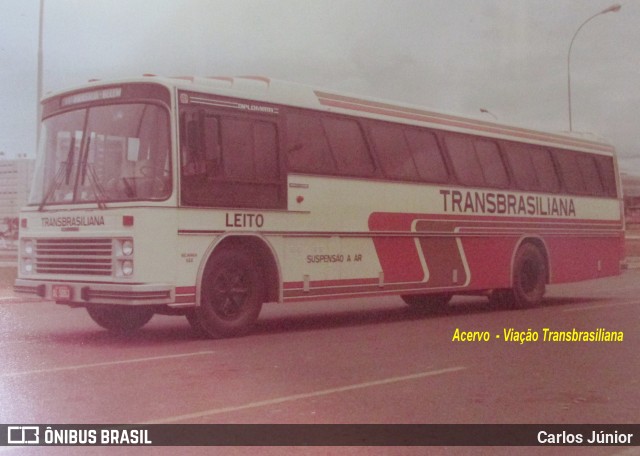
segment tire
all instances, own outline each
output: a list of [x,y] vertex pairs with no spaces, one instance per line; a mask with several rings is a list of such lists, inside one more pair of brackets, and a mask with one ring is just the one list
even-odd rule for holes
[[199,338],[208,338],[209,335],[200,322],[197,312],[194,310],[186,313],[186,318],[190,325],[193,333]]
[[145,325],[153,316],[154,312],[150,309],[142,307],[136,307],[112,305],[91,305],[86,307],[89,315],[98,325],[114,333],[129,333],[139,329]]
[[402,295],[401,297],[405,303],[409,306],[410,310],[421,313],[432,311],[441,311],[446,308],[452,297],[450,294],[423,294],[419,295]]
[[523,243],[516,252],[513,269],[513,287],[511,292],[512,304],[514,308],[530,308],[540,304],[545,292],[547,277],[547,267],[546,260],[540,249],[530,243]]
[[514,298],[512,289],[495,289],[488,295],[489,303],[491,307],[496,309],[500,309],[508,307],[513,307]]
[[259,268],[254,257],[246,251],[235,249],[227,249],[216,253],[206,266],[202,280],[200,306],[195,309],[195,321],[189,320],[196,333],[204,334],[211,338],[237,337],[248,333],[257,319],[266,295],[264,272]]

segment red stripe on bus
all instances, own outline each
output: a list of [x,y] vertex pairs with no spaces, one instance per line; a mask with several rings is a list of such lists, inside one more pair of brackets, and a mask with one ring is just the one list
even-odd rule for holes
[[521,128],[495,125],[454,116],[450,116],[417,109],[408,108],[384,103],[376,102],[341,96],[316,91],[315,94],[322,105],[407,119],[443,125],[452,127],[463,128],[506,136],[522,138],[544,142],[550,142],[567,146],[577,147],[612,154],[613,148],[607,145],[574,139],[548,133],[538,132]]
[[[355,286],[362,285],[360,286],[378,284],[379,279],[375,278],[360,278],[358,279],[344,279],[328,280],[310,281],[309,284],[310,288],[330,287],[339,286]],[[286,290],[304,289],[304,282],[300,281],[296,281],[294,282],[284,282],[282,287]]]
[[623,229],[622,220],[618,219],[614,220],[575,219],[557,218],[529,218],[508,216],[504,217],[497,216],[450,214],[402,213],[380,212],[374,212],[370,214],[369,227],[372,231],[372,222],[376,228],[374,232],[397,231],[401,232],[410,231],[413,221],[422,220],[459,222],[468,227],[471,221],[474,227],[495,227],[507,225],[515,229],[529,229],[534,228],[539,231],[561,227],[568,228],[581,228],[586,229],[589,225],[599,228]]
[[176,287],[175,289],[175,293],[178,294],[195,294],[196,290],[196,286],[185,286],[181,287]]
[[285,291],[284,296],[285,300],[306,300],[319,299],[331,297],[366,296],[374,296],[387,293],[391,294],[408,293],[417,293],[432,292],[436,293],[443,292],[449,292],[453,293],[462,291],[463,287],[459,286],[455,286],[439,288],[430,288],[425,285],[405,284],[388,284],[381,287],[377,285],[364,285],[359,287],[353,286],[352,287],[342,286],[329,287],[312,289],[308,292],[298,289]]

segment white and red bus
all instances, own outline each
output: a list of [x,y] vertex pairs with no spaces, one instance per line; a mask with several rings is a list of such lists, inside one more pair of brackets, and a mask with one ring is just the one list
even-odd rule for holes
[[185,315],[196,331],[214,338],[245,334],[256,320],[264,303],[398,294],[414,309],[446,305],[454,294],[485,294],[494,300],[524,307],[539,304],[548,284],[578,281],[619,274],[624,230],[621,190],[613,147],[601,142],[564,134],[554,134],[431,112],[420,108],[343,95],[261,77],[225,78],[165,78],[150,76],[120,81],[94,83],[44,99],[42,133],[30,202],[21,214],[19,273],[14,290],[72,306],[85,307],[97,324],[114,331],[134,330],[144,325],[155,313]]

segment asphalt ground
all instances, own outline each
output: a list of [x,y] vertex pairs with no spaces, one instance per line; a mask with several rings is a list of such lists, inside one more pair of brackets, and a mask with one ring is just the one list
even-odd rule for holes
[[[491,307],[484,297],[457,297],[446,311],[422,315],[411,314],[399,298],[391,297],[266,306],[254,331],[244,338],[211,340],[195,338],[184,318],[156,316],[142,330],[127,336],[109,334],[93,323],[84,310],[13,298],[0,301],[0,423],[312,423],[638,423],[640,404],[640,364],[638,354],[640,338],[640,270],[632,269],[617,277],[550,287],[542,307],[519,311]],[[179,454],[586,454],[635,456],[636,448],[465,448],[461,447],[287,448],[183,448]],[[622,343],[506,342],[504,333],[510,330],[543,334],[544,328],[560,331],[603,329],[625,334]],[[177,448],[136,448],[20,448],[16,454],[149,454],[174,454]],[[489,342],[455,342],[455,331],[489,332]]]

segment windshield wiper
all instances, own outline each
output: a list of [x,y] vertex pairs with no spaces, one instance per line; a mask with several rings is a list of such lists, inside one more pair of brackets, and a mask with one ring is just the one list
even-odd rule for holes
[[99,209],[105,209],[106,207],[105,200],[107,200],[105,190],[99,182],[95,170],[88,162],[88,158],[91,142],[91,135],[89,134],[87,138],[86,151],[84,155],[84,159],[80,164],[80,170],[82,178],[80,183],[84,185],[88,173],[90,186],[95,198]]
[[60,167],[55,176],[47,191],[38,208],[38,211],[41,211],[54,193],[65,180],[68,186],[73,166],[73,154],[75,147],[75,143],[76,141],[75,136],[72,136],[69,149],[67,155],[67,160],[60,163]]
[[87,164],[86,167],[86,171],[88,172],[89,180],[90,185],[96,199],[97,204],[99,209],[106,209],[105,201],[107,200],[106,195],[105,188],[99,183],[95,169],[91,165]]
[[64,180],[64,177],[66,173],[66,162],[61,162],[60,167],[48,189],[46,194],[39,205],[38,211],[42,211],[44,207],[56,190],[57,190]]

